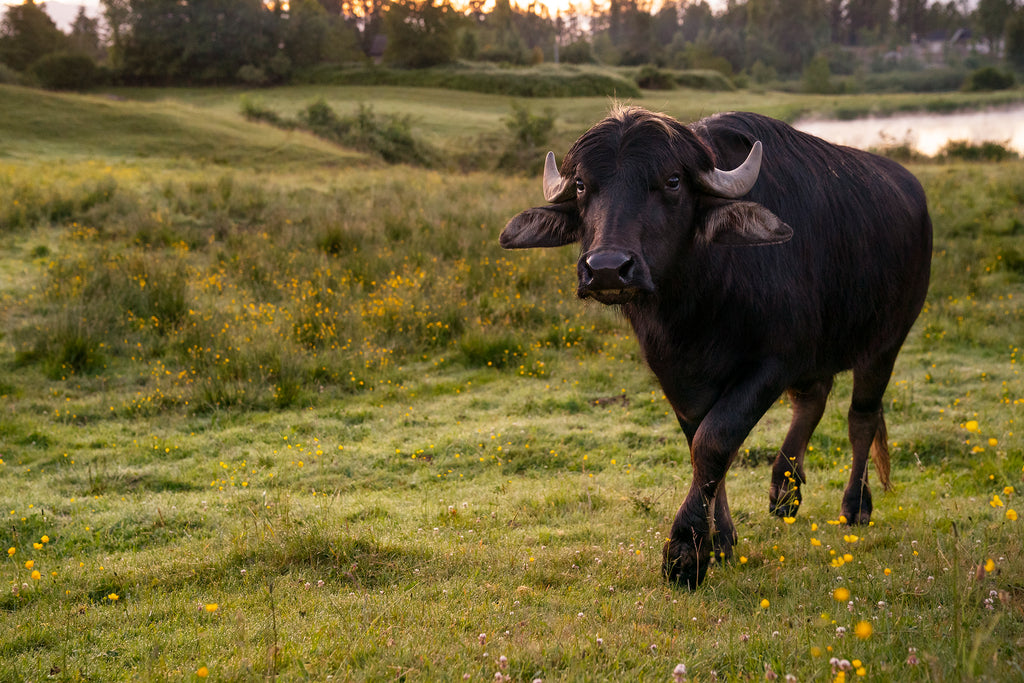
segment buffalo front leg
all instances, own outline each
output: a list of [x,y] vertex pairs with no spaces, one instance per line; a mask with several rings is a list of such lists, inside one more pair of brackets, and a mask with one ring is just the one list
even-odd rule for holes
[[771,513],[780,517],[794,517],[802,500],[800,488],[805,481],[804,468],[804,458],[809,441],[824,412],[828,396],[832,386],[832,377],[800,387],[792,387],[787,391],[793,408],[790,428],[773,466],[769,494],[769,509]]
[[730,558],[736,534],[729,512],[724,483],[729,466],[746,436],[784,388],[779,382],[779,374],[767,365],[744,381],[736,383],[717,400],[695,430],[689,430],[693,479],[687,496],[676,514],[669,538],[663,549],[663,574],[671,581],[694,589],[704,580],[711,558],[716,554],[723,560]]
[[702,582],[710,564],[716,560],[723,562],[731,558],[733,546],[738,539],[728,506],[724,476],[727,465],[717,486],[710,486],[705,490],[692,486],[686,500],[677,512],[669,539],[663,547],[663,574],[671,581],[681,584],[685,582],[688,588],[694,589]]

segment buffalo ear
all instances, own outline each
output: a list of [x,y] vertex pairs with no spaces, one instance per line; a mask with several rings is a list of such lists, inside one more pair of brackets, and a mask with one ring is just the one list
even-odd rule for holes
[[753,202],[740,202],[731,201],[716,204],[707,210],[701,232],[708,243],[732,246],[753,246],[779,244],[788,241],[793,236],[793,230],[776,215],[760,204]]
[[574,202],[529,209],[515,216],[507,223],[500,236],[499,243],[504,249],[512,249],[562,246],[579,241],[582,232],[580,217]]

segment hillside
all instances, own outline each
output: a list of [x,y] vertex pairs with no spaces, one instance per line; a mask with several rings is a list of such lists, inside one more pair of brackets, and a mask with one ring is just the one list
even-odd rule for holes
[[36,159],[40,158],[125,160],[132,159],[192,160],[204,163],[254,165],[337,165],[369,162],[369,158],[358,152],[339,148],[302,133],[281,131],[262,125],[247,123],[238,115],[198,109],[182,103],[164,101],[149,103],[124,100],[116,96],[61,94],[0,84],[0,159]]

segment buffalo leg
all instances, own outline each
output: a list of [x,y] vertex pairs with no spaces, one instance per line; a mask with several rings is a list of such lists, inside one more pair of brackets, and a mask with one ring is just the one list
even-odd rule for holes
[[730,558],[732,554],[732,549],[738,539],[736,530],[732,520],[727,498],[725,478],[722,480],[715,497],[714,524],[712,531],[712,549],[717,559],[724,561]]
[[791,387],[788,392],[792,405],[792,421],[787,435],[774,463],[769,492],[769,511],[780,517],[794,517],[802,500],[800,488],[805,479],[803,462],[809,441],[824,412],[828,396],[832,386],[832,377],[801,387]]
[[[724,559],[728,559],[735,536],[723,485],[731,461],[749,432],[785,388],[777,368],[764,367],[745,381],[737,383],[718,399],[690,437],[691,460],[693,465],[693,478],[690,489],[674,520],[669,539],[663,548],[663,573],[670,580],[696,589],[705,576],[714,548],[715,536]],[[716,530],[716,513],[722,513],[722,523]]]
[[850,478],[843,497],[841,511],[848,524],[868,524],[873,509],[868,477],[867,462],[870,454],[874,457],[883,487],[889,488],[888,474],[889,462],[886,429],[882,405],[882,400],[895,362],[896,351],[876,358],[870,365],[862,369],[855,367],[854,374],[853,396],[848,416],[849,434],[853,456]]

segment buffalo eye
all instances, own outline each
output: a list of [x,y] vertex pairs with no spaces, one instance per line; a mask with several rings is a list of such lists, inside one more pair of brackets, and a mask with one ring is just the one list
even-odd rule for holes
[[577,178],[575,182],[576,182],[576,188],[577,194],[583,194],[586,188],[584,183],[581,178]]
[[673,174],[665,181],[665,185],[666,189],[671,190],[678,190],[680,186],[680,178],[678,174]]

